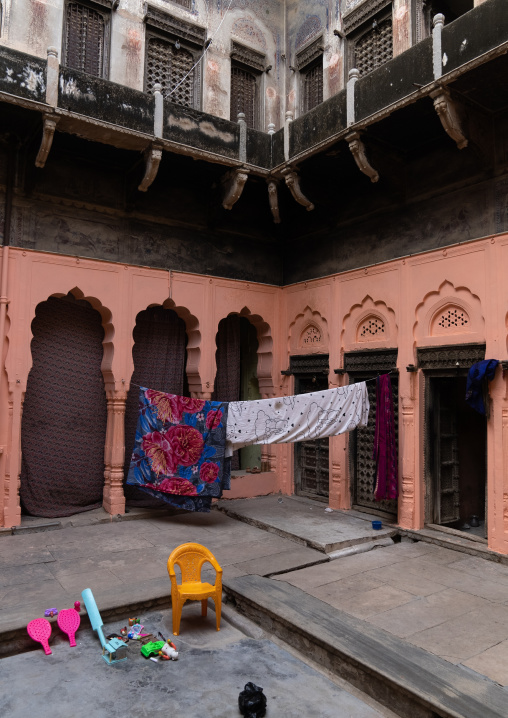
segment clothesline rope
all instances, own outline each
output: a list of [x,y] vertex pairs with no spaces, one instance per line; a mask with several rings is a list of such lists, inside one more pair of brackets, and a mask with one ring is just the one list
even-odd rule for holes
[[[382,374],[379,374],[374,377],[362,380],[358,382],[353,382],[356,383],[360,383],[364,382],[375,381]],[[129,386],[134,386],[140,388],[146,388],[136,383],[131,381]],[[384,375],[390,375],[395,373],[394,369],[384,373]],[[161,393],[170,393],[161,390],[157,390],[157,391],[161,391]]]

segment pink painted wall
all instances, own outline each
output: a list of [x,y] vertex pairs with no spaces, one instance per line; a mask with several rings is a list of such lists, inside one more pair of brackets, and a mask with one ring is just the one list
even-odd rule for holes
[[[212,393],[215,374],[215,336],[220,319],[233,312],[247,317],[256,327],[259,341],[258,376],[263,397],[291,394],[294,390],[292,377],[281,376],[281,370],[288,368],[290,354],[328,353],[330,357],[329,386],[347,383],[347,376],[338,376],[332,370],[343,367],[345,351],[398,347],[399,391],[399,454],[401,483],[398,524],[410,528],[422,528],[424,517],[422,372],[408,373],[405,366],[416,363],[416,347],[486,342],[488,358],[507,359],[508,294],[503,272],[508,263],[508,235],[503,235],[283,288],[14,249],[9,249],[8,282],[1,292],[8,302],[4,347],[5,368],[0,383],[0,517],[3,526],[20,524],[18,489],[20,466],[20,434],[24,394],[31,363],[31,323],[38,303],[72,291],[77,298],[86,298],[101,314],[105,331],[103,369],[108,399],[108,426],[105,450],[104,508],[116,514],[124,511],[122,486],[124,449],[123,414],[132,368],[132,334],[137,313],[154,304],[173,308],[185,322],[189,338],[187,372],[192,393],[207,399]],[[488,426],[488,507],[489,547],[508,555],[508,387],[500,369],[490,388],[493,404]],[[293,490],[293,446],[263,447],[262,463],[272,471],[235,480],[234,496],[251,496],[279,490],[290,495]],[[348,466],[348,435],[330,441],[330,505],[335,508],[350,508],[350,480]],[[453,331],[440,328],[435,316],[454,306],[467,314],[469,322]],[[366,335],[360,330],[368,320],[384,324],[384,333]]]

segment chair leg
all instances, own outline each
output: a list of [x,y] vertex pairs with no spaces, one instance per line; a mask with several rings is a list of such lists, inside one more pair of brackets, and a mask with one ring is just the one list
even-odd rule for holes
[[183,604],[178,600],[172,601],[172,619],[173,635],[177,636],[179,633],[181,617],[182,610]]
[[202,601],[201,599],[201,613],[202,617],[206,617],[207,615],[207,606],[208,604],[207,599],[203,599]]
[[217,631],[220,631],[221,609],[222,596],[220,595],[221,596],[216,596],[214,599],[216,618],[216,625]]

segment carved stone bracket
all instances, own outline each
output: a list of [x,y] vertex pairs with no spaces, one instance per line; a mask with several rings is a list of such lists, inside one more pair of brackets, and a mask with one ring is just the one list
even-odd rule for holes
[[304,196],[300,188],[300,179],[296,170],[292,168],[287,168],[282,170],[282,174],[289,189],[294,199],[309,211],[314,210],[314,204]]
[[465,148],[468,144],[468,140],[465,136],[462,129],[460,117],[460,105],[452,99],[448,90],[444,88],[442,88],[430,94],[434,101],[434,106],[445,131],[456,143],[459,149]]
[[242,193],[250,171],[244,167],[232,170],[226,174],[223,180],[224,186],[224,195],[222,204],[225,209],[231,210],[240,197]]
[[146,192],[148,188],[153,182],[157,174],[162,156],[162,146],[154,142],[147,150],[145,154],[145,172],[142,180],[138,187],[138,190]]
[[43,120],[43,131],[41,143],[35,162],[36,167],[42,168],[44,167],[52,145],[55,130],[59,120],[58,117],[51,115],[44,115]]
[[346,142],[347,140],[351,152],[360,171],[370,178],[373,183],[377,182],[379,179],[379,174],[370,164],[366,156],[366,149],[359,132],[352,132],[346,136]]
[[281,221],[279,212],[278,201],[278,182],[272,178],[267,180],[268,186],[268,195],[270,207],[272,214],[274,223],[279,224]]

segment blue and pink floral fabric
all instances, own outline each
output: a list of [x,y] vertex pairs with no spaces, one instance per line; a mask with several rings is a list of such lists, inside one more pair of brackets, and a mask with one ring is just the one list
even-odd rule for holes
[[140,403],[135,445],[131,460],[127,482],[176,507],[191,511],[209,512],[212,498],[220,498],[223,489],[229,489],[230,460],[224,458],[228,404],[173,395],[141,387],[139,399]]

